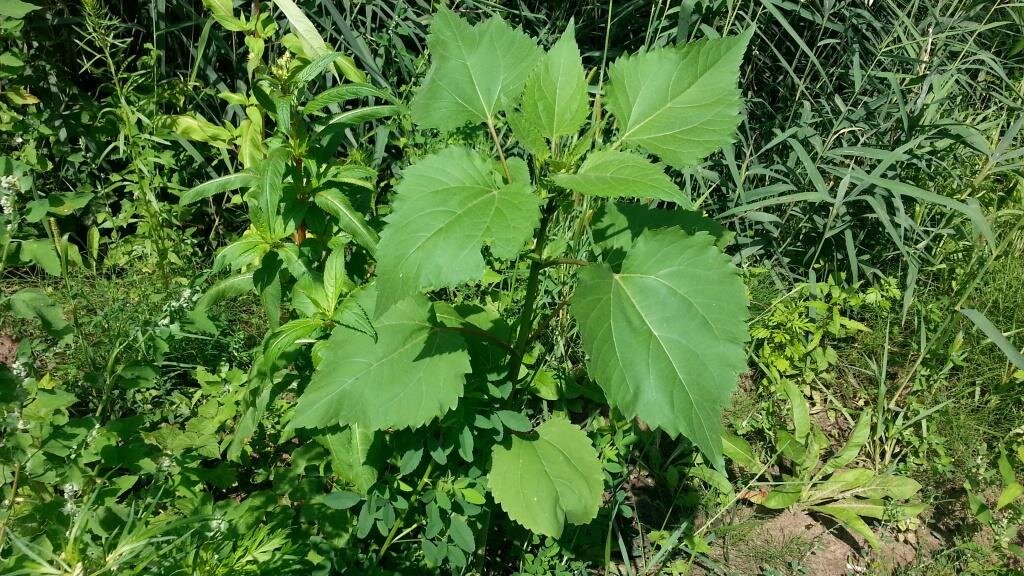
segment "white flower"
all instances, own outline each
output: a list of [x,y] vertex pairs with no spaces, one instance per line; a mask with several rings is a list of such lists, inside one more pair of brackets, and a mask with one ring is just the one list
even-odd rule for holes
[[28,375],[28,369],[27,364],[18,359],[11,367],[11,371],[17,378],[22,379],[26,378]]
[[209,533],[213,534],[217,533],[221,533],[226,531],[228,527],[228,522],[222,518],[217,517],[209,522]]
[[13,199],[13,195],[5,194],[0,195],[0,214],[13,214],[14,210]]
[[19,145],[23,143],[23,139],[19,136],[16,136],[14,139],[14,143],[17,145]]

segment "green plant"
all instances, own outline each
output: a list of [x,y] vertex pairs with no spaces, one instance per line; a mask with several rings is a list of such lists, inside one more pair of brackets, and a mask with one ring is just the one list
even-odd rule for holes
[[[636,151],[647,149],[681,170],[728,142],[740,117],[736,73],[748,36],[717,39],[622,58],[610,66],[604,100],[618,127],[614,131],[600,99],[590,108],[585,73],[571,26],[545,55],[533,40],[496,18],[474,25],[443,9],[431,25],[432,66],[411,104],[412,120],[421,127],[440,131],[442,148],[404,169],[380,238],[353,206],[352,166],[336,164],[329,139],[332,129],[399,111],[394,105],[352,109],[314,129],[295,111],[302,88],[338,57],[333,52],[290,67],[281,59],[269,79],[279,137],[267,141],[267,156],[254,171],[224,177],[185,193],[186,202],[237,186],[247,186],[252,229],[218,256],[218,262],[249,271],[274,324],[280,314],[285,271],[296,279],[291,286],[293,318],[269,333],[254,371],[253,404],[236,429],[232,452],[238,454],[261,420],[263,407],[276,392],[285,353],[311,340],[313,369],[291,413],[285,418],[282,438],[311,435],[329,448],[335,473],[359,495],[327,494],[324,502],[344,510],[362,501],[357,521],[360,538],[375,521],[385,535],[378,557],[417,526],[405,524],[413,503],[392,493],[369,457],[370,446],[402,438],[394,429],[423,428],[440,442],[408,498],[427,509],[422,545],[426,563],[462,565],[476,547],[472,519],[486,502],[484,488],[513,519],[541,535],[560,536],[566,523],[585,524],[597,515],[604,483],[601,463],[589,439],[558,404],[537,403],[531,387],[556,349],[547,332],[568,304],[589,357],[589,371],[614,409],[693,442],[711,465],[721,469],[720,411],[743,368],[746,304],[742,281],[715,242],[716,225],[689,209],[690,201],[658,165]],[[349,84],[313,97],[301,110],[314,113],[324,100],[386,94],[362,84]],[[452,449],[471,467],[453,477],[462,514],[440,499]],[[484,280],[488,273],[515,287],[508,294],[456,287]],[[675,212],[612,199],[652,199],[679,204]],[[401,457],[400,474],[421,468],[422,449]],[[509,148],[500,135],[506,122],[520,148]],[[337,220],[312,219],[314,205],[328,210]],[[457,130],[472,146],[454,144]],[[437,526],[439,508],[448,516]]]
[[998,490],[994,503],[988,501],[983,493],[991,479],[991,471],[983,468],[975,477],[965,483],[970,510],[977,522],[993,532],[994,548],[1000,553],[1015,556],[1017,564],[1024,560],[1024,548],[1019,531],[1024,519],[1024,488],[1018,479],[1016,471],[1024,461],[1024,448],[1018,440],[1016,444],[1016,454],[1010,454],[1001,449],[997,464],[999,480],[997,484]]
[[[774,435],[773,460],[779,456],[788,469],[779,477],[739,495],[768,509],[783,509],[797,507],[829,516],[846,528],[864,538],[874,547],[880,547],[880,541],[865,519],[882,520],[910,525],[927,506],[913,500],[921,489],[921,484],[909,477],[880,471],[865,467],[847,467],[856,461],[871,438],[872,411],[863,411],[846,442],[823,461],[823,456],[830,443],[821,429],[810,417],[809,406],[802,393],[792,381],[785,381],[784,388],[791,410],[792,428],[777,430]],[[769,468],[760,461],[746,440],[728,434],[725,440],[726,454],[741,467],[760,476]]]

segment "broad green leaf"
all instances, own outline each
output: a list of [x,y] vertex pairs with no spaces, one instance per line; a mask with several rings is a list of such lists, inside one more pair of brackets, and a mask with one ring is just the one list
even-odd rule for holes
[[424,127],[449,131],[470,123],[493,122],[497,113],[508,108],[519,95],[541,52],[533,39],[496,17],[475,25],[470,24],[446,8],[441,8],[434,16],[427,44],[431,53],[431,68],[411,104],[413,121]]
[[737,86],[742,56],[753,31],[748,31],[738,36],[704,40],[677,47],[666,47],[620,58],[610,67],[606,103],[609,110],[618,120],[620,142],[637,145],[660,156],[667,163],[678,168],[690,166],[732,141],[735,129],[740,121],[741,95]]
[[233,5],[233,0],[203,0],[203,3],[211,13],[216,21],[227,30],[232,31],[243,31],[247,28],[239,19],[234,16]]
[[714,238],[706,234],[691,236],[676,230],[644,231],[626,256],[619,273],[603,263],[584,267],[571,309],[579,325],[591,375],[603,389],[610,404],[629,417],[636,417],[675,436],[681,433],[693,442],[716,468],[723,469],[721,410],[727,405],[739,373],[747,369],[745,352],[747,304],[744,286],[729,258],[713,244]]
[[[396,304],[373,323],[376,337],[345,326],[337,326],[323,349],[322,358],[308,386],[298,401],[290,428],[320,428],[340,424],[357,425],[374,430],[420,426],[453,408],[463,393],[465,374],[470,371],[469,358],[461,336],[436,324],[430,302],[423,296],[418,295]],[[376,292],[367,289],[359,296],[359,303],[372,317]]]
[[825,505],[821,506],[812,506],[808,509],[823,513],[835,519],[848,530],[862,537],[870,543],[872,547],[876,548],[880,547],[880,542],[878,538],[871,529],[857,513],[855,510],[842,505]]
[[511,342],[513,338],[512,328],[501,315],[496,307],[465,303],[454,306],[440,303],[435,306],[438,319],[446,325],[481,335],[467,339],[467,345],[471,358],[473,376],[483,379],[490,373],[507,368],[506,362],[509,352],[497,342]]
[[[332,51],[315,27],[299,6],[291,0],[273,0],[288,20],[294,33],[312,59],[323,56]],[[350,56],[341,56],[332,61],[336,69],[349,81],[357,83],[366,83],[366,77]]]
[[398,185],[392,213],[386,218],[387,224],[382,232],[378,249],[378,313],[382,313],[396,302],[411,294],[482,279],[485,269],[482,248],[486,243],[494,257],[513,258],[530,236],[539,219],[539,200],[525,182],[502,185],[491,161],[466,148],[452,147],[422,160],[406,169],[403,179]]
[[842,448],[830,459],[825,464],[819,474],[819,476],[825,476],[833,471],[843,467],[851,462],[857,457],[869,438],[870,434],[871,414],[869,410],[864,410],[859,417],[857,422],[850,436]]
[[506,428],[516,432],[527,432],[531,430],[533,426],[529,418],[520,412],[509,410],[499,410],[496,414]]
[[329,451],[331,458],[331,468],[338,477],[350,485],[361,494],[366,494],[378,478],[378,472],[371,456],[371,449],[377,432],[358,425],[350,425],[340,432],[317,438]]
[[495,446],[492,455],[492,466],[489,476],[490,489],[495,499],[512,519],[534,532],[557,538],[561,535],[566,521],[576,525],[588,523],[596,517],[600,505],[603,488],[603,475],[596,451],[589,439],[581,429],[564,418],[556,417],[537,427],[535,440],[512,436],[510,447]]
[[197,115],[177,115],[169,118],[170,128],[173,132],[186,139],[208,143],[219,148],[227,148],[232,138],[231,132],[222,126],[214,124]]
[[1016,474],[1008,457],[1004,449],[1000,449],[1000,457],[998,460],[998,467],[1002,481],[1004,486],[1016,482]]
[[731,240],[732,234],[715,221],[693,211],[677,209],[673,210],[650,208],[644,205],[619,201],[606,203],[599,207],[594,216],[592,227],[592,233],[594,241],[602,260],[614,266],[621,263],[627,251],[645,230],[671,229],[681,230],[692,235],[705,232],[715,237],[715,244],[723,249]]
[[575,39],[574,23],[571,19],[565,31],[528,77],[523,93],[522,112],[524,119],[542,135],[552,140],[560,136],[576,133],[587,119],[589,109],[586,77],[579,49]]
[[376,253],[379,240],[377,233],[369,226],[362,214],[355,210],[351,203],[341,190],[335,187],[325,187],[316,193],[313,200],[318,206],[336,218],[339,227],[348,234],[361,246],[372,254]]
[[505,117],[514,138],[521,144],[524,149],[535,157],[537,161],[542,161],[549,157],[551,151],[548,146],[544,138],[537,129],[528,123],[521,112],[517,111],[509,111]]
[[960,312],[972,321],[978,329],[982,331],[989,340],[998,347],[1012,364],[1018,368],[1024,370],[1024,357],[1018,348],[1009,341],[1002,331],[997,328],[984,314],[977,310],[973,309],[961,309]]
[[19,256],[22,261],[30,261],[51,275],[60,276],[62,272],[61,261],[52,241],[48,239],[34,239],[30,240],[24,240],[20,242]]
[[556,174],[553,178],[558,185],[584,195],[608,197],[649,198],[674,202],[684,208],[692,207],[690,199],[675,185],[661,167],[634,153],[611,150],[605,150],[591,153],[575,174]]
[[343,249],[336,249],[330,253],[325,263],[323,275],[323,286],[330,305],[328,310],[332,315],[336,308],[338,300],[345,294],[350,292],[356,287],[348,275],[345,266],[345,253]]
[[805,442],[809,436],[811,428],[810,415],[810,407],[803,393],[793,381],[789,379],[783,379],[781,383],[782,389],[791,408],[791,414],[794,426],[794,434],[797,440],[801,442]]
[[349,509],[363,499],[361,495],[353,492],[343,491],[336,491],[317,497],[315,500],[333,509],[342,510]]
[[723,455],[728,458],[747,471],[750,472],[760,473],[765,467],[758,459],[749,443],[743,438],[728,431],[723,431],[722,435]]
[[293,73],[290,82],[294,88],[300,88],[304,87],[310,82],[320,76],[337,60],[346,56],[339,52],[328,52],[318,56],[310,62]]
[[733,496],[735,492],[731,483],[726,475],[719,471],[704,465],[700,465],[694,467],[689,470],[689,475],[704,482],[724,495]]
[[969,508],[976,519],[981,522],[989,524],[995,521],[991,511],[986,505],[983,499],[978,495],[974,493],[969,483],[965,482],[964,486],[967,492],[967,499]]
[[841,507],[863,518],[884,519],[886,511],[886,505],[884,501],[879,499],[872,499],[850,498],[837,501],[829,505]]
[[40,222],[45,219],[48,214],[67,216],[87,205],[94,195],[88,192],[68,192],[66,193],[50,193],[46,197],[28,202],[26,206],[29,210],[25,220],[32,222]]
[[240,172],[223,176],[207,181],[188,190],[181,195],[179,199],[179,205],[187,205],[198,201],[222,192],[243,188],[247,188],[254,185],[256,181],[253,175],[246,172]]
[[39,6],[25,2],[21,0],[0,0],[0,16],[10,17],[14,19],[21,19],[30,12],[39,9]]
[[801,500],[803,493],[802,485],[798,484],[784,484],[774,488],[761,498],[755,498],[754,501],[764,507],[776,510],[788,508]]
[[919,492],[922,487],[920,483],[913,479],[908,477],[888,474],[881,474],[872,479],[859,493],[868,498],[891,498],[899,500],[907,500],[913,497]]
[[456,545],[464,551],[469,552],[473,552],[476,548],[475,539],[472,531],[462,517],[458,515],[453,515],[450,520],[449,536]]
[[64,317],[62,311],[49,297],[45,292],[37,288],[27,288],[14,293],[8,301],[12,312],[15,317],[23,319],[37,319],[42,324],[44,331],[52,337],[57,338],[62,342],[70,342],[74,333],[71,327]]
[[214,271],[218,271],[227,266],[234,270],[240,269],[260,261],[271,248],[271,244],[250,229],[245,232],[240,239],[223,248],[216,256],[214,262]]
[[1017,482],[1014,482],[1003,487],[996,504],[996,510],[1000,510],[1014,502],[1024,494],[1024,485]]
[[829,500],[839,497],[843,494],[859,490],[870,484],[876,477],[874,470],[863,468],[838,470],[830,478],[813,486],[808,494],[808,498],[817,501]]

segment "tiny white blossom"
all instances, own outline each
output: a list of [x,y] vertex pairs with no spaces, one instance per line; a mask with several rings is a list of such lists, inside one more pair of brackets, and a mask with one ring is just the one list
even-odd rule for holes
[[221,533],[226,531],[228,527],[228,522],[222,518],[217,517],[209,522],[209,533],[213,534],[217,533]]
[[28,369],[27,364],[18,359],[11,367],[12,372],[17,378],[22,379],[26,378],[28,375]]

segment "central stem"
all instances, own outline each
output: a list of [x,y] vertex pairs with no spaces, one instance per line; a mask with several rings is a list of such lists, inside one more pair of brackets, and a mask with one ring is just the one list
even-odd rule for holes
[[522,364],[522,360],[530,340],[535,309],[540,292],[540,275],[545,266],[543,259],[543,253],[547,239],[547,230],[557,207],[556,199],[553,194],[549,199],[542,215],[535,242],[533,253],[535,257],[531,263],[523,308],[520,314],[514,346],[515,352],[512,356],[507,377],[508,380],[514,382],[518,377]]
[[501,142],[495,129],[493,121],[489,118],[488,118],[486,123],[490,136],[496,147],[499,157],[507,182],[511,183],[511,174],[503,150]]

